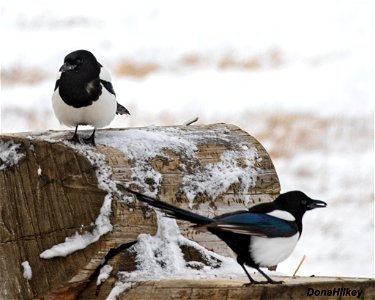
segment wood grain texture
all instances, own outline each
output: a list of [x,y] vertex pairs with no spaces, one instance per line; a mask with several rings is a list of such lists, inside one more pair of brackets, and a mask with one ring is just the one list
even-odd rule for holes
[[[305,277],[301,277],[296,279],[290,278],[281,278],[287,282],[281,285],[266,285],[244,286],[248,281],[245,277],[243,280],[227,280],[223,279],[211,280],[168,280],[156,282],[147,282],[135,283],[132,288],[124,292],[119,299],[124,300],[137,299],[148,300],[163,300],[167,299],[194,300],[204,299],[223,300],[242,300],[254,299],[265,300],[276,299],[280,300],[301,299],[331,300],[336,299],[364,299],[366,300],[375,299],[375,280],[366,279],[340,278],[341,279],[318,277],[313,278]],[[361,290],[362,293],[360,297],[321,296],[317,297],[313,296],[307,296],[309,288],[316,290],[324,290],[345,288],[353,290]]]
[[[46,260],[39,257],[40,253],[77,232],[91,231],[107,193],[98,187],[97,168],[82,154],[59,140],[69,138],[71,133],[61,132],[48,132],[44,134],[34,135],[30,133],[0,136],[0,141],[11,141],[20,145],[19,150],[25,155],[23,159],[8,169],[0,171],[0,298],[8,299],[84,299],[94,294],[96,289],[95,278],[90,277],[100,264],[109,250],[137,240],[139,233],[155,234],[157,227],[156,215],[139,202],[126,203],[119,194],[113,194],[111,222],[113,228],[111,232],[101,237],[98,242],[70,255]],[[149,163],[163,177],[156,193],[160,198],[181,207],[188,207],[189,200],[181,190],[181,180],[187,173],[202,172],[207,164],[219,162],[223,153],[235,149],[240,140],[249,143],[256,148],[258,158],[254,166],[257,170],[257,178],[254,186],[241,194],[241,182],[232,185],[215,199],[206,194],[198,194],[194,202],[194,208],[203,214],[216,214],[244,208],[246,196],[250,197],[252,202],[271,201],[280,193],[280,187],[276,172],[269,156],[263,146],[247,133],[235,126],[224,124],[184,126],[169,127],[178,131],[179,137],[188,139],[198,135],[201,139],[194,161],[188,161],[184,155],[166,147],[161,155],[150,158]],[[99,144],[95,151],[104,155],[107,164],[112,170],[112,181],[123,183],[134,181],[132,170],[137,166],[137,159],[131,159],[121,150]],[[185,222],[180,222],[181,228],[184,235],[210,249],[223,254],[229,253],[226,245],[211,235],[191,230]],[[112,262],[116,270],[136,268],[135,260],[124,252],[119,256],[114,258]],[[31,280],[23,279],[21,263],[28,260],[34,273]],[[103,286],[98,299],[104,299],[109,292],[115,277],[110,277]],[[204,259],[194,249],[184,248],[183,252],[187,261],[191,259]],[[99,130],[99,135],[109,131],[119,133],[131,129]],[[121,255],[127,255],[130,262],[126,267],[121,259]],[[150,180],[150,188],[156,184]],[[42,171],[39,176],[38,169]]]
[[[41,296],[45,299],[74,299],[87,284],[90,276],[110,249],[125,243],[136,240],[140,233],[154,234],[156,230],[156,219],[152,216],[146,219],[142,216],[144,209],[134,205],[130,207],[115,198],[112,204],[112,218],[113,230],[97,242],[68,256],[49,259],[40,259],[40,253],[56,244],[60,243],[76,232],[90,231],[103,203],[106,192],[98,188],[98,182],[94,168],[86,158],[64,144],[47,142],[42,140],[32,140],[22,137],[1,136],[0,141],[11,141],[21,145],[21,151],[26,155],[23,160],[8,170],[0,172],[0,208],[1,212],[0,231],[0,299],[29,299]],[[29,261],[34,277],[29,281],[23,278],[21,263],[25,260]],[[39,166],[43,172],[38,176]]]
[[[25,159],[10,169],[0,173],[1,201],[1,245],[0,249],[1,279],[1,297],[27,299],[57,287],[57,283],[67,281],[75,274],[77,269],[83,268],[88,261],[97,251],[98,245],[93,245],[80,252],[65,258],[59,258],[51,260],[43,260],[38,257],[43,250],[63,241],[65,237],[73,234],[77,231],[91,229],[91,223],[99,212],[104,195],[103,191],[98,189],[96,176],[92,167],[88,161],[77,156],[75,152],[63,145],[38,142],[34,142],[21,138],[11,138],[16,143],[21,144],[21,150],[25,155]],[[23,278],[22,273],[21,262],[28,260],[32,268],[35,279],[28,281]],[[37,171],[39,167],[43,168],[43,174],[39,177]],[[3,142],[11,139],[2,137]]]

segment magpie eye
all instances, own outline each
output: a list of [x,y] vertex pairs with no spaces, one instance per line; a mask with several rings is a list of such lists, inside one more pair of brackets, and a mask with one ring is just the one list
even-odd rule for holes
[[83,59],[79,58],[77,60],[76,58],[76,62],[77,66],[78,64],[82,64],[83,63]]
[[307,203],[307,202],[304,198],[302,201],[301,199],[301,204],[304,205],[308,204]]

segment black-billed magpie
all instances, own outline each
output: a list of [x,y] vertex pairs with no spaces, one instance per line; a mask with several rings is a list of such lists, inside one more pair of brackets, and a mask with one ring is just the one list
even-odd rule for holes
[[[180,208],[129,189],[125,189],[129,192],[135,195],[137,199],[159,209],[164,212],[167,216],[191,222],[196,224],[194,227],[207,230],[216,235],[228,245],[237,255],[237,261],[243,269],[250,281],[250,284],[265,283],[283,283],[280,281],[275,281],[262,271],[259,267],[269,267],[277,265],[288,257],[293,250],[302,233],[302,219],[305,212],[312,209],[326,206],[326,202],[311,199],[307,195],[300,191],[291,191],[280,195],[272,202],[259,204],[252,207],[248,210],[237,211],[220,215],[211,219]],[[266,282],[259,282],[254,280],[245,268],[245,264],[259,271],[267,280]]]
[[96,128],[100,128],[109,124],[114,118],[116,114],[130,114],[128,110],[116,101],[116,95],[113,88],[109,72],[100,64],[92,53],[86,50],[77,50],[67,55],[64,59],[64,63],[59,70],[52,99],[53,109],[58,120],[65,125],[75,127],[75,133],[70,141],[79,142],[77,131],[79,125],[92,125],[94,129],[90,137],[83,140],[95,145],[95,134]]

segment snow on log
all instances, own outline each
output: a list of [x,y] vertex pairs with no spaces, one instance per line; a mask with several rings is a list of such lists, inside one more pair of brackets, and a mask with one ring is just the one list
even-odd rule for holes
[[[210,234],[195,232],[184,222],[176,222],[135,201],[131,196],[125,193],[123,187],[129,187],[208,216],[244,208],[263,201],[272,201],[280,192],[279,181],[271,160],[263,146],[254,138],[236,126],[224,124],[183,126],[98,130],[95,147],[66,142],[72,133],[51,131],[39,133],[26,133],[0,136],[0,203],[1,207],[0,234],[0,299],[21,299],[37,298],[50,299],[103,299],[131,288],[131,283],[152,280],[179,278],[196,279],[234,276],[243,277],[243,272],[231,257],[226,245]],[[24,270],[21,264],[27,260],[33,277],[24,278]]]

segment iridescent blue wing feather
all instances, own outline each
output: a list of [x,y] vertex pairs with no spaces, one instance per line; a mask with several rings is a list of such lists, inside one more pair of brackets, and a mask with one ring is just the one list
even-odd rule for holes
[[218,230],[240,234],[266,237],[270,238],[275,237],[288,237],[292,236],[298,232],[298,228],[295,222],[291,221],[287,221],[282,219],[265,214],[251,213],[241,213],[237,214],[231,214],[222,218],[218,218],[213,222],[204,226],[209,230]]

